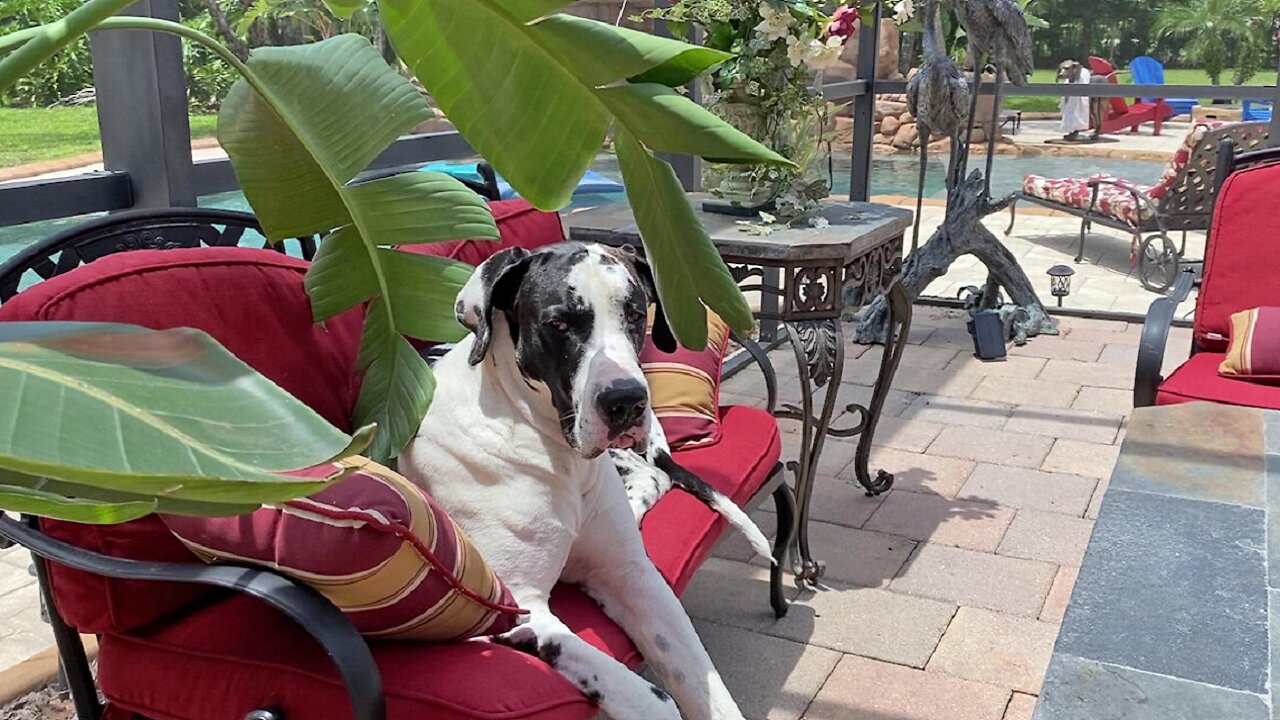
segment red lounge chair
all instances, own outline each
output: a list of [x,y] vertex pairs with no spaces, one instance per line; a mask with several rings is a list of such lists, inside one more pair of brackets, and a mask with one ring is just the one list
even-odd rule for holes
[[[1153,134],[1157,136],[1161,134],[1163,122],[1173,116],[1173,110],[1165,104],[1164,99],[1158,99],[1153,102],[1136,102],[1131,106],[1122,97],[1111,97],[1103,118],[1101,133],[1108,134],[1127,128],[1132,132],[1136,132],[1141,125],[1149,122],[1153,123]],[[1091,74],[1106,77],[1111,84],[1118,84],[1115,67],[1108,61],[1091,55],[1088,60]]]
[[[1207,251],[1195,316],[1191,357],[1167,378],[1160,377],[1168,334],[1177,306],[1187,299],[1196,279],[1194,271],[1183,271],[1171,295],[1153,302],[1143,330],[1135,376],[1134,407],[1203,401],[1280,410],[1280,386],[1223,377],[1217,372],[1228,348],[1231,314],[1260,306],[1280,306],[1280,251],[1280,228],[1275,227],[1274,208],[1280,200],[1280,151],[1273,148],[1235,156],[1229,146],[1224,144],[1218,174],[1227,178],[1219,192],[1207,243]],[[1231,173],[1231,168],[1260,162],[1268,163]]]
[[[366,640],[321,596],[265,569],[202,565],[154,516],[112,527],[41,521],[38,530],[0,517],[0,536],[12,537],[52,562],[37,562],[43,588],[49,593],[51,620],[81,720],[271,720],[277,718],[328,720],[587,720],[599,712],[593,702],[539,659],[485,642],[434,644]],[[347,429],[359,382],[354,364],[361,320],[359,308],[315,325],[303,285],[307,262],[269,250],[217,246],[257,237],[252,215],[185,209],[113,215],[39,245],[0,270],[0,321],[50,320],[130,322],[158,329],[178,326],[199,327],[336,425]],[[722,408],[723,438],[718,444],[676,452],[679,462],[747,508],[774,493],[781,527],[791,528],[794,507],[781,474],[779,431],[770,410],[738,406]],[[642,534],[651,559],[678,594],[684,590],[726,526],[721,517],[687,494],[671,493],[646,517]],[[562,584],[552,595],[552,607],[583,639],[633,668],[643,662],[629,638],[580,589]],[[534,247],[563,239],[559,216],[535,211],[523,200],[493,204],[504,241],[450,246],[457,254],[493,252],[508,244]],[[99,635],[98,685],[108,704],[101,709],[77,633]],[[763,364],[771,403],[775,395],[772,369]],[[33,275],[47,278],[13,295]],[[782,532],[778,552],[786,548],[791,532]],[[761,596],[761,619],[772,616]]]

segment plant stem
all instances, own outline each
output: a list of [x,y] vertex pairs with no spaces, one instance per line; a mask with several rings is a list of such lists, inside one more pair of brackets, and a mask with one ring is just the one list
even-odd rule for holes
[[223,60],[235,68],[238,73],[257,89],[261,91],[250,69],[229,49],[210,36],[202,32],[175,22],[154,18],[124,16],[104,19],[97,27],[103,30],[144,30],[174,34],[197,43],[211,50]]
[[39,27],[5,36],[0,42],[0,49],[8,49],[20,41],[22,45],[0,61],[0,93],[7,89],[20,78],[58,51],[85,34],[103,21],[131,4],[134,0],[89,0],[62,19]]

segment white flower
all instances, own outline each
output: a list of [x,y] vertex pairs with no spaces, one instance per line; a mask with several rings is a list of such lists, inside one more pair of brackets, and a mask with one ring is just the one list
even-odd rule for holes
[[794,21],[790,13],[786,11],[779,12],[766,2],[762,2],[759,7],[760,16],[764,19],[754,28],[766,41],[773,42],[788,37],[790,27]]
[[805,40],[793,35],[789,35],[786,40],[788,48],[787,53],[788,59],[792,67],[798,67],[815,55],[813,44],[821,45],[820,41],[812,38]]
[[915,9],[913,0],[899,0],[894,6],[894,18],[896,23],[900,25],[907,23],[914,17]]
[[815,70],[825,70],[839,63],[844,48],[843,39],[837,36],[832,36],[824,43],[814,40],[810,46],[810,55],[805,59],[805,63]]

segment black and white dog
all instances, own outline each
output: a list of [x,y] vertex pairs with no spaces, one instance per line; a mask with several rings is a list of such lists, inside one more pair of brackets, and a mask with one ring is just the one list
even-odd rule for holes
[[[770,549],[762,534],[739,508],[674,463],[648,403],[648,389],[637,358],[646,336],[646,308],[657,295],[646,263],[630,251],[564,242],[531,253],[517,248],[500,252],[482,264],[458,296],[457,316],[473,333],[435,365],[437,388],[430,411],[400,460],[399,470],[429,491],[459,523],[530,615],[529,621],[497,640],[538,655],[618,720],[738,720],[743,719],[677,598],[647,557],[637,521],[672,484],[690,489],[747,532],[756,550],[768,558]],[[548,608],[549,592],[560,579],[579,584],[632,638],[666,690],[661,690],[573,634]],[[653,334],[658,346],[675,347],[660,310]]]

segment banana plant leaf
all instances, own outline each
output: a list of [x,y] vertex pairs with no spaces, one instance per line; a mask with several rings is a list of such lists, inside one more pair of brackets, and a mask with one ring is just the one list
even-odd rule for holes
[[496,225],[484,201],[454,178],[440,173],[411,172],[366,182],[352,182],[394,139],[432,115],[423,98],[410,82],[393,70],[367,40],[357,35],[342,35],[310,45],[253,50],[244,76],[232,88],[219,113],[218,134],[247,197],[271,240],[333,230],[323,243],[305,282],[317,321],[368,302],[359,363],[366,372],[354,419],[357,424],[374,423],[380,428],[369,455],[383,462],[394,456],[415,431],[428,406],[434,387],[429,368],[402,335],[435,341],[456,341],[466,334],[454,319],[453,300],[471,273],[468,265],[391,250],[389,246],[459,239],[499,239]]
[[[229,515],[266,502],[276,502],[315,493],[342,474],[315,481],[284,476],[279,473],[361,453],[371,440],[372,427],[361,428],[353,437],[344,434],[279,387],[244,364],[205,333],[189,329],[153,331],[135,326],[97,323],[0,323],[0,461],[2,490],[15,504],[0,507],[65,517],[70,513],[106,518],[119,517],[171,500],[208,504],[225,504]],[[57,497],[75,494],[84,502],[54,503],[49,486],[14,480],[22,475],[59,481]],[[97,489],[73,494],[74,486]]]
[[671,168],[652,152],[679,152],[732,162],[787,164],[785,159],[736,130],[673,89],[731,57],[724,53],[568,15],[548,15],[570,3],[564,0],[376,0],[395,49],[457,129],[525,197],[541,209],[556,210],[564,207],[611,129],[648,159],[631,154],[632,162],[620,163],[629,198],[650,208],[635,217],[654,268],[667,317],[679,341],[689,348],[706,346],[705,305],[717,311],[735,329],[746,331],[753,318],[736,284],[718,281],[728,273],[679,187],[669,182]]

